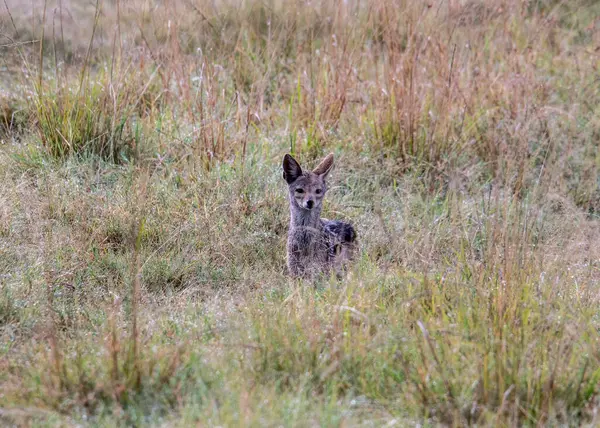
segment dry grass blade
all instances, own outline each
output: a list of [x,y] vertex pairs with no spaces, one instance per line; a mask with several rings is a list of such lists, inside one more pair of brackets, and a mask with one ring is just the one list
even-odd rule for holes
[[428,345],[432,355],[436,364],[436,367],[440,374],[444,383],[448,397],[454,407],[456,406],[455,398],[448,378],[443,365],[439,358],[434,344],[430,336],[428,331],[420,320],[418,320],[417,323],[422,333],[424,338]]

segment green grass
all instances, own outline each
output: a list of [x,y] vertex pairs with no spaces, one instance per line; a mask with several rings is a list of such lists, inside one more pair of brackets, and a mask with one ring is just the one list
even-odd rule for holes
[[[27,426],[81,425],[118,426],[285,426],[480,425],[485,426],[596,425],[599,402],[598,215],[600,200],[598,149],[600,93],[596,69],[600,8],[593,2],[389,2],[203,1],[144,2],[100,1],[97,5],[70,1],[26,3],[9,0],[0,9],[0,367],[0,423]],[[285,244],[289,214],[280,160],[287,151],[310,166],[329,151],[337,156],[323,215],[352,221],[358,231],[359,252],[346,277],[305,282],[286,277]]]

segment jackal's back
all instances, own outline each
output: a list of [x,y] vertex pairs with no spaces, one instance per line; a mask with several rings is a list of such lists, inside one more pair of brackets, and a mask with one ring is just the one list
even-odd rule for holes
[[333,267],[338,271],[349,261],[352,260],[355,251],[356,231],[352,225],[343,221],[322,219],[325,244],[327,251],[327,260],[329,265]]

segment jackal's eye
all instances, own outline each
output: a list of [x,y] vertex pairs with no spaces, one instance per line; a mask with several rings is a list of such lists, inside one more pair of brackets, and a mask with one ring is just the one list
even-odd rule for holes
[[300,188],[298,188],[294,190],[297,192],[295,193],[302,194],[304,193],[304,190]]
[[315,193],[318,195],[322,193],[322,189],[317,189],[316,188]]

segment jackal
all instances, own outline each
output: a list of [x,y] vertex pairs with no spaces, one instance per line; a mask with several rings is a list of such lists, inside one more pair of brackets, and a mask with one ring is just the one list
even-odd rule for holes
[[283,161],[283,178],[288,182],[290,210],[291,214],[287,245],[287,262],[289,274],[293,276],[312,278],[321,273],[328,273],[333,268],[338,278],[348,261],[352,259],[355,247],[356,233],[352,225],[341,221],[331,221],[320,217],[323,199],[327,189],[326,178],[333,166],[334,158],[333,154],[327,155],[313,171],[303,171],[298,162],[291,155],[285,154]]

